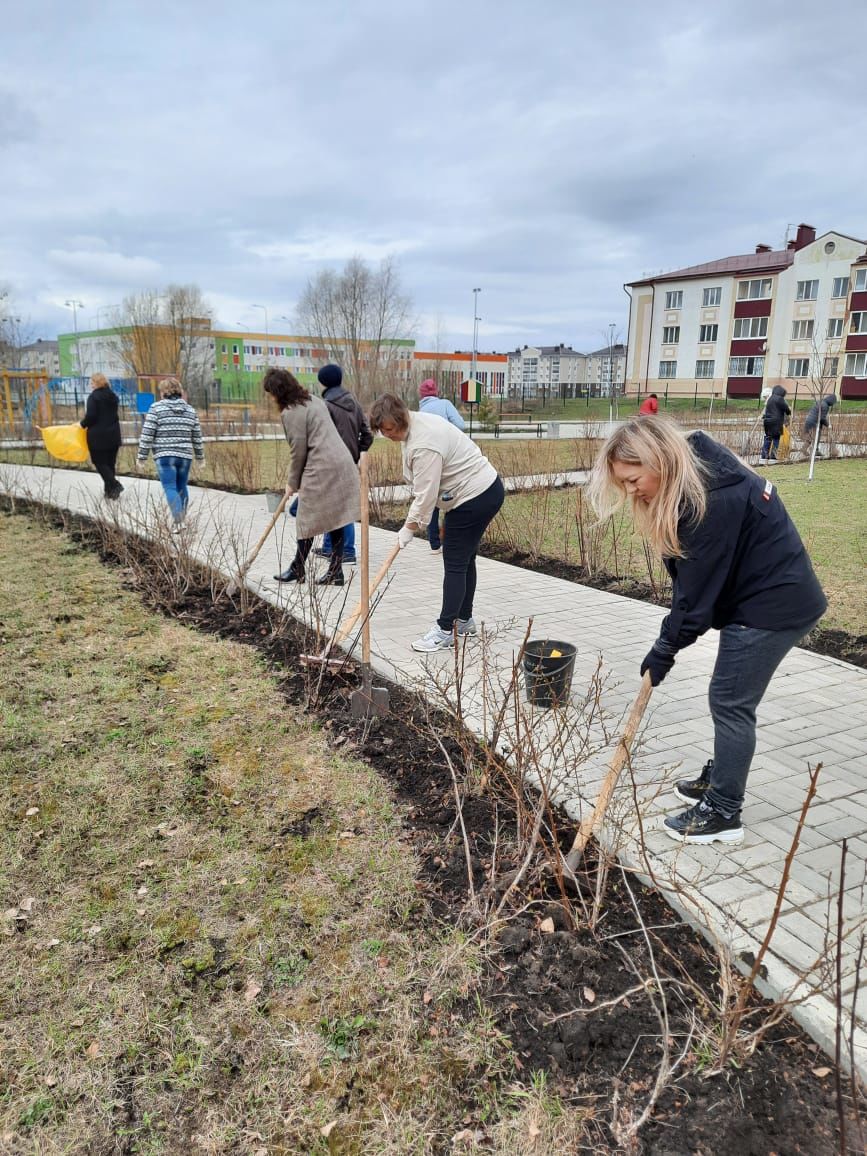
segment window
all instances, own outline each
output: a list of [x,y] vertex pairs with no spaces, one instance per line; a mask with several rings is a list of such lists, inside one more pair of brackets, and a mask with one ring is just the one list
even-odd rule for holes
[[721,286],[708,288],[703,289],[703,299],[702,301],[703,307],[708,307],[719,306],[721,301]]
[[659,379],[672,379],[676,377],[677,367],[677,361],[660,361],[659,366]]
[[833,282],[832,293],[832,298],[843,298],[848,297],[850,281],[848,276],[835,278]]
[[797,281],[796,300],[805,301],[816,300],[818,296],[818,280]]
[[767,298],[771,296],[771,290],[772,280],[769,278],[738,282],[737,300],[742,300]]
[[666,309],[678,309],[682,307],[683,291],[666,291]]
[[697,360],[695,368],[695,374],[696,378],[706,379],[714,377],[714,360]]
[[739,318],[734,321],[733,338],[737,339],[752,338],[763,338],[767,336],[768,322],[768,317],[761,317],[757,318]]
[[847,355],[845,365],[845,374],[848,376],[853,376],[862,378],[867,376],[867,353],[851,353]]
[[716,342],[718,335],[718,324],[700,325],[699,338],[699,343],[709,343]]
[[831,339],[843,337],[844,318],[833,318],[828,321],[827,338]]
[[850,333],[857,334],[867,334],[867,312],[856,312],[851,314],[850,329]]
[[824,378],[836,379],[839,372],[839,357],[835,356],[830,356],[824,358],[822,374]]
[[764,370],[764,357],[731,357],[729,365],[729,375],[735,377],[755,376],[759,377],[763,376]]
[[238,345],[233,343],[232,348],[232,354],[237,355],[239,350],[238,349]]
[[788,365],[787,377],[792,378],[803,378],[809,376],[809,358],[789,358]]
[[792,340],[808,340],[812,338],[814,330],[814,321],[812,320],[797,320],[793,322],[792,333]]
[[679,342],[680,326],[668,326],[663,328],[663,344],[674,344]]
[[855,282],[854,287],[855,291],[864,291],[867,287],[867,268],[863,268],[856,271]]

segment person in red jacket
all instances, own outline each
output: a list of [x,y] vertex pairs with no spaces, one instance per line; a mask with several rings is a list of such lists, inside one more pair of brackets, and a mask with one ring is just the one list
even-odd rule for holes
[[658,399],[656,393],[651,393],[642,403],[639,409],[639,415],[654,415],[658,413]]

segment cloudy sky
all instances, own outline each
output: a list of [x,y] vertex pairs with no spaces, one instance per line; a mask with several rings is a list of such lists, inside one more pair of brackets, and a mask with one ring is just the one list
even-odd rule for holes
[[867,4],[859,0],[719,0],[713,5],[648,0],[235,0],[32,0],[5,6],[0,22],[0,278],[34,337],[72,329],[66,299],[84,301],[78,327],[91,327],[128,293],[177,281],[198,283],[224,326],[261,327],[266,305],[272,331],[292,332],[295,301],[310,274],[358,255],[373,262],[393,254],[413,303],[419,345],[466,349],[472,340],[473,288],[479,286],[480,348],[504,350],[525,343],[564,341],[585,351],[605,344],[610,322],[625,335],[628,303],[622,285],[651,272],[751,250],[758,241],[781,247],[788,227],[801,221],[867,238],[865,110]]

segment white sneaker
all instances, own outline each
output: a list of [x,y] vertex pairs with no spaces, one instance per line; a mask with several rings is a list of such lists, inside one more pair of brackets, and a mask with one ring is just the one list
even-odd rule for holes
[[478,634],[478,629],[473,617],[466,620],[456,619],[458,637],[469,635],[474,636]]
[[424,636],[412,642],[411,646],[414,651],[426,653],[452,648],[454,642],[453,635],[440,629],[438,625],[434,625]]

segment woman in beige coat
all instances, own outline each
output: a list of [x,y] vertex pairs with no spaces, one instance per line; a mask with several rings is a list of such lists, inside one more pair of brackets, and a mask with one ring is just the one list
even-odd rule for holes
[[299,497],[297,520],[297,550],[290,567],[274,578],[282,582],[302,582],[305,577],[305,564],[316,536],[330,531],[332,548],[328,572],[317,581],[321,585],[343,585],[343,527],[360,519],[358,470],[335,426],[324,402],[310,395],[287,370],[272,368],[266,373],[263,384],[265,392],[273,397],[281,411],[281,419],[291,455],[286,494],[289,500],[296,492]]

